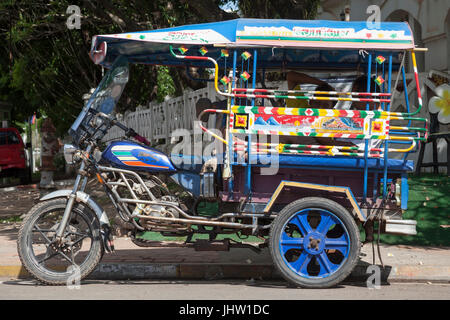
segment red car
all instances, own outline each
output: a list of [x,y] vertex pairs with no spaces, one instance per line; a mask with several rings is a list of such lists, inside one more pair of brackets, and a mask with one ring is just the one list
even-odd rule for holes
[[27,182],[30,176],[30,172],[27,163],[27,157],[25,151],[25,146],[18,130],[14,128],[0,128],[0,177],[19,177],[22,182]]

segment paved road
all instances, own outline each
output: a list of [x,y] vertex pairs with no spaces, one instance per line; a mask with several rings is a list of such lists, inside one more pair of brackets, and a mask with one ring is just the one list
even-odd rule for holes
[[79,289],[70,289],[65,286],[54,287],[48,286],[42,286],[31,280],[13,280],[0,278],[0,300],[49,299],[77,300],[82,299],[112,300],[116,299],[125,300],[129,299],[138,300],[146,299],[153,300],[259,300],[303,300],[307,299],[318,300],[443,300],[450,300],[450,284],[428,283],[392,283],[388,285],[383,285],[378,289],[369,289],[363,284],[346,284],[337,288],[322,290],[311,290],[287,288],[285,282],[265,281],[92,281],[84,281]]

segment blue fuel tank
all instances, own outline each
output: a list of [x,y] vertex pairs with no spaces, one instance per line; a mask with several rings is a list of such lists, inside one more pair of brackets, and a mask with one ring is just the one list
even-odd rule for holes
[[155,149],[141,145],[131,141],[114,141],[108,145],[102,154],[102,159],[115,167],[128,170],[154,172],[175,172],[177,171],[170,159],[163,153]]

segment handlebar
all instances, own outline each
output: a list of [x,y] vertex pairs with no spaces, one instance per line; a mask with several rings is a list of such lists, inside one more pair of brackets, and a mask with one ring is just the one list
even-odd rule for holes
[[[133,138],[139,142],[145,144],[146,146],[150,146],[151,144],[146,138],[138,134],[131,128],[127,128],[127,130],[125,130],[125,134]],[[120,124],[121,126],[123,125],[121,124]]]
[[129,128],[118,121],[114,118],[112,118],[108,115],[99,111],[91,109],[90,111],[95,114],[102,117],[103,118],[110,122],[111,124],[116,126],[125,131],[125,135],[128,137],[132,137],[133,138],[139,142],[145,144],[146,146],[150,146],[151,144],[146,138],[142,136],[137,133],[131,128]]

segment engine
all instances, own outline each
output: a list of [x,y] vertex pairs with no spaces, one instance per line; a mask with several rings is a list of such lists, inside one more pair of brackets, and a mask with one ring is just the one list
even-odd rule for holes
[[[178,222],[172,221],[152,219],[150,218],[164,218],[175,219],[180,217],[180,213],[174,206],[185,210],[187,208],[180,203],[179,199],[171,194],[164,182],[160,180],[157,176],[143,173],[144,179],[135,173],[117,172],[112,171],[108,175],[107,184],[111,186],[111,190],[115,196],[123,201],[118,201],[119,213],[122,219],[127,222],[130,222],[129,216],[139,216],[137,221],[139,225],[149,231],[165,232],[179,234],[189,230],[190,226]],[[157,202],[157,204],[135,203],[136,200]]]

